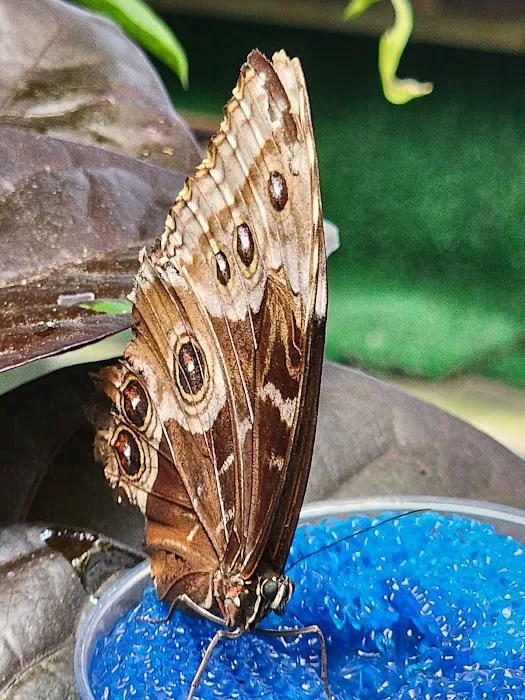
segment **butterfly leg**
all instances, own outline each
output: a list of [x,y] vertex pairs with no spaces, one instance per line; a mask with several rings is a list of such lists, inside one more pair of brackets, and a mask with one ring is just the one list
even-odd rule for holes
[[140,616],[136,619],[146,621],[153,624],[161,624],[169,621],[174,611],[177,607],[181,606],[195,613],[200,617],[203,617],[216,624],[226,626],[225,621],[194,602],[185,594],[183,594],[172,602],[167,615],[163,618],[151,618],[147,616]]
[[214,650],[219,641],[224,638],[231,639],[237,638],[243,634],[242,629],[228,630],[220,629],[214,636],[210,642],[202,659],[195,675],[192,681],[189,692],[187,696],[187,700],[192,700],[205,669],[208,664]]
[[202,617],[212,622],[221,626],[226,626],[225,620],[207,610],[196,603],[188,596],[186,594],[182,594],[177,598],[177,602],[185,608],[190,610],[195,613],[200,617]]
[[321,655],[321,678],[327,698],[331,700],[332,697],[328,681],[327,662],[327,654],[325,637],[322,631],[318,625],[310,625],[302,628],[283,630],[272,630],[257,628],[253,631],[266,636],[277,637],[287,637],[296,636],[304,634],[317,634],[320,643]]
[[136,620],[145,621],[152,624],[160,624],[165,623],[169,621],[177,605],[177,601],[175,599],[172,603],[167,614],[164,618],[152,618],[148,616],[138,616]]

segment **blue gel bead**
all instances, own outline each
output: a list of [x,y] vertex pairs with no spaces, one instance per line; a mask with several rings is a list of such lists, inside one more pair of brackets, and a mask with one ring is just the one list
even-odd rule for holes
[[[267,628],[287,628],[318,624],[326,635],[331,690],[335,699],[373,697],[382,700],[428,700],[450,698],[457,700],[523,700],[525,696],[525,550],[516,540],[496,534],[491,526],[456,516],[446,518],[430,513],[424,513],[385,524],[306,560],[290,572],[297,586],[284,617],[269,616],[262,625]],[[169,607],[159,602],[152,586],[147,587],[141,603],[116,624],[112,632],[98,641],[90,670],[92,687],[96,700],[178,700],[185,697],[207,645],[216,630],[210,622],[175,612],[169,623],[151,624],[137,617],[163,618]],[[317,637],[271,638],[249,634],[237,640],[224,640],[217,646],[196,693],[199,700],[257,698],[280,700],[325,698],[320,676],[321,653]],[[376,522],[365,516],[300,527],[295,535],[289,562],[392,515],[386,512]]]

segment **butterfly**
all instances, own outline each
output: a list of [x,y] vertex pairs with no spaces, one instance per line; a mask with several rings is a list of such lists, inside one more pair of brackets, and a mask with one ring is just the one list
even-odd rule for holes
[[[159,598],[224,625],[212,640],[187,696],[191,698],[215,644],[223,637],[234,637],[254,629],[271,611],[282,615],[295,586],[284,570],[308,481],[316,426],[327,309],[326,258],[317,160],[307,89],[299,60],[279,51],[269,60],[255,49],[244,64],[218,133],[211,139],[206,158],[187,182],[168,213],[164,231],[151,252],[142,251],[133,300],[134,336],[119,364],[103,369],[98,380],[112,406],[97,434],[96,447],[110,484],[140,508],[146,517],[145,547]],[[325,644],[318,626],[296,630],[265,630],[266,634],[281,635],[314,632],[320,636],[323,659],[323,679],[327,693]]]

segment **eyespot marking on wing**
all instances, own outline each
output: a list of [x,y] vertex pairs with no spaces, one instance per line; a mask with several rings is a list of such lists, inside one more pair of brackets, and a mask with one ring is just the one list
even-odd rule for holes
[[286,181],[282,174],[274,170],[270,175],[268,184],[270,200],[275,210],[281,213],[288,201],[288,190]]
[[132,481],[139,481],[145,469],[145,465],[144,456],[139,442],[132,432],[132,431],[124,427],[119,427],[115,433],[112,442],[112,446],[116,455],[119,467],[124,477]]
[[223,251],[220,251],[215,254],[216,266],[216,270],[217,278],[222,285],[225,286],[227,285],[231,278],[231,272],[229,263],[227,257]]
[[237,226],[237,236],[236,247],[239,257],[244,265],[249,268],[253,261],[255,252],[255,246],[252,233],[249,227],[245,222]]
[[148,426],[151,419],[152,409],[148,395],[141,383],[134,377],[129,377],[125,383],[122,389],[121,405],[122,411],[127,421],[140,430],[145,430]]
[[235,250],[241,263],[239,267],[244,276],[248,279],[253,278],[256,273],[259,266],[259,256],[254,236],[248,224],[243,222],[236,226],[235,233]]
[[207,364],[206,366],[204,355],[197,341],[193,338],[186,336],[179,339],[175,348],[175,361],[174,372],[178,387],[184,399],[191,403],[195,403],[201,400],[207,389],[208,377]]

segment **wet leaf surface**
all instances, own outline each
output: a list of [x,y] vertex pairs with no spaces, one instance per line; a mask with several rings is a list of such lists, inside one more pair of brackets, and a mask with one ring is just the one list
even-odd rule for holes
[[193,136],[174,109],[157,74],[141,50],[110,21],[59,0],[0,0],[0,24],[3,38],[0,67],[0,371],[90,343],[129,326],[130,316],[98,314],[70,301],[67,307],[58,302],[78,293],[89,299],[120,299],[130,292],[138,248],[154,239],[162,230],[165,214],[183,184],[184,176],[200,162],[200,151]]
[[0,158],[2,178],[0,185],[0,254],[2,262],[0,269],[0,283],[5,284],[16,279],[24,279],[72,263],[76,263],[102,253],[149,241],[162,230],[167,209],[174,199],[184,180],[184,175],[125,156],[12,128],[0,127]]
[[[25,284],[13,284],[0,290],[1,315],[0,320],[0,369],[12,368],[34,359],[44,357],[87,344],[130,327],[132,322],[130,313],[106,314],[83,308],[78,304],[64,306],[60,303],[64,297],[83,299],[92,293],[97,297],[117,299],[126,295],[131,290],[137,266],[138,248],[127,251],[121,251],[81,264],[58,269]],[[128,260],[123,260],[123,252],[128,252]],[[118,278],[114,272],[120,268],[121,273]]]
[[2,46],[0,80],[0,123],[14,125],[69,140],[99,146],[184,172],[191,171],[199,161],[198,150],[189,130],[174,109],[159,77],[141,50],[111,21],[59,0],[0,0],[0,25],[2,29]]
[[[165,214],[183,183],[184,175],[122,155],[11,128],[0,127],[0,162],[4,175],[0,183],[0,347],[0,368],[5,369],[41,357],[92,342],[130,326],[130,315],[107,315],[81,308],[80,304],[87,299],[118,299],[129,294],[138,265],[138,251],[162,230]],[[77,294],[92,295],[75,299],[67,298]]]

